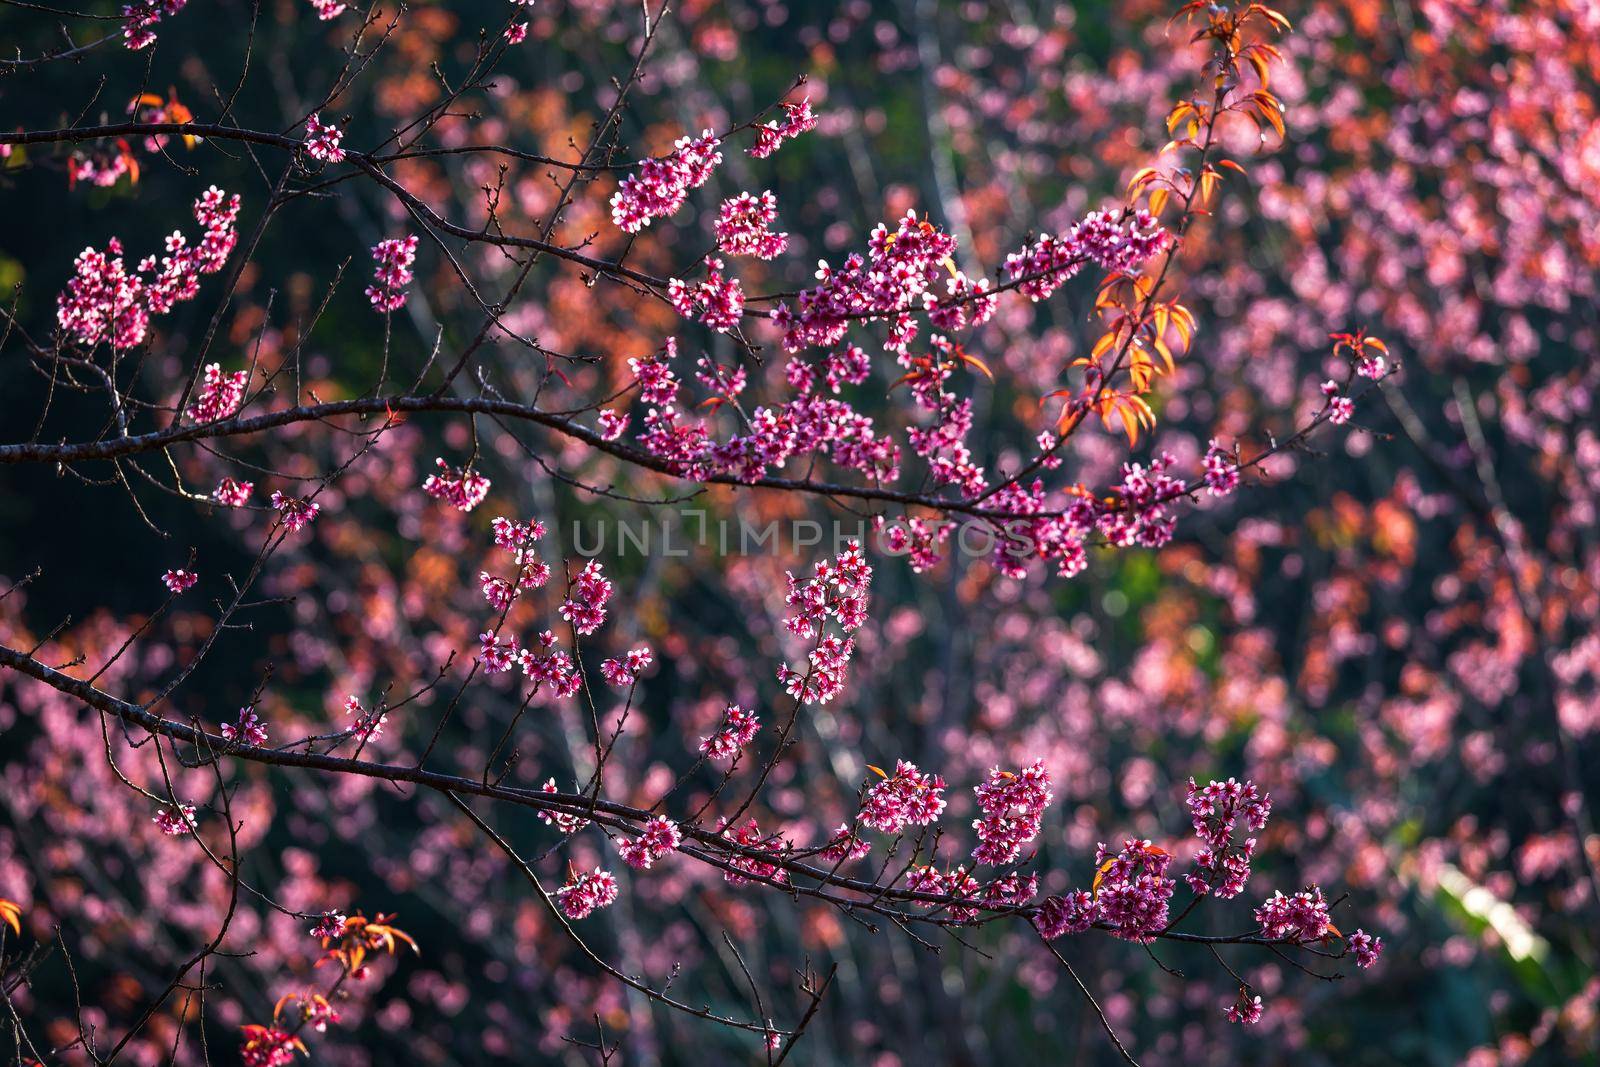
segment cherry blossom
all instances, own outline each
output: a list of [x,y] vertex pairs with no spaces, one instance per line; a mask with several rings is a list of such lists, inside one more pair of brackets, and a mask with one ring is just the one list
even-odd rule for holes
[[194,202],[194,216],[205,230],[199,243],[192,244],[178,231],[166,238],[166,256],[145,256],[131,272],[124,263],[122,242],[112,237],[103,253],[87,247],[75,260],[75,276],[57,298],[57,324],[77,344],[89,347],[105,342],[115,349],[135,348],[146,339],[152,318],[168,313],[175,304],[198,296],[200,275],[219,272],[238,241],[234,227],[241,203],[237,195],[230,197],[214,186]]
[[564,885],[555,892],[563,912],[570,920],[582,920],[591,915],[594,911],[608,907],[617,900],[618,888],[615,877],[597,866],[592,872],[574,873]]
[[766,158],[778,149],[783,143],[815,128],[817,120],[811,109],[810,98],[806,97],[798,103],[783,103],[784,116],[781,121],[771,121],[757,126],[757,143],[747,151],[755,158]]
[[601,667],[602,674],[608,683],[618,687],[625,687],[633,684],[640,674],[652,664],[654,658],[652,650],[646,646],[630,650],[622,658],[609,658],[603,661]]
[[168,836],[179,836],[193,832],[196,828],[195,809],[193,805],[179,803],[175,809],[166,807],[159,809],[152,820],[157,826],[160,832]]
[[1286,897],[1280,890],[1254,911],[1255,918],[1260,927],[1262,936],[1270,939],[1295,942],[1316,941],[1328,933],[1330,922],[1327,903],[1319,887],[1313,887]]
[[240,481],[230,477],[223,477],[212,493],[212,498],[219,504],[226,507],[238,508],[246,505],[255,485],[249,481]]
[[887,834],[898,834],[908,826],[925,826],[935,822],[946,806],[944,779],[937,775],[920,772],[913,763],[898,761],[894,775],[886,775],[869,789],[863,799],[858,817],[863,824]]
[[657,816],[646,823],[637,838],[620,837],[615,840],[618,852],[629,866],[639,869],[650,869],[662,858],[677,849],[681,841],[681,834],[677,824],[663,816]]
[[668,298],[681,316],[698,320],[717,332],[726,332],[738,327],[744,308],[744,295],[738,279],[724,276],[722,259],[708,256],[704,264],[704,277],[693,286],[679,278],[670,279],[667,291]]
[[298,533],[314,520],[322,509],[318,503],[287,495],[280,491],[274,491],[270,498],[271,506],[281,514],[281,520],[288,533]]
[[345,153],[340,146],[344,131],[337,125],[324,125],[320,120],[320,116],[314,113],[308,118],[306,126],[306,152],[313,158],[324,162],[337,163],[344,161]]
[[449,466],[443,458],[436,458],[439,474],[430,475],[423,483],[423,490],[430,496],[443,501],[463,512],[470,512],[484,500],[491,485],[490,480],[469,468],[455,469]]
[[247,369],[224,374],[220,364],[212,363],[205,366],[201,385],[187,413],[197,423],[211,422],[230,417],[237,413],[243,401],[249,373]]
[[574,578],[559,609],[562,618],[572,624],[575,631],[581,635],[591,635],[604,623],[607,614],[606,605],[613,593],[613,586],[609,579],[605,578],[601,564],[596,560],[589,560]]
[[727,255],[749,255],[768,260],[776,258],[784,252],[788,243],[788,234],[771,232],[770,226],[776,220],[777,206],[776,196],[768,189],[757,196],[746,192],[723,202],[715,227],[718,248]]
[[752,741],[760,729],[759,719],[752,711],[748,711],[736,704],[729,704],[725,710],[721,724],[714,733],[701,739],[698,750],[711,760],[725,760],[733,758],[741,749]]
[[183,569],[167,570],[162,576],[162,580],[169,591],[175,594],[181,593],[195,585],[198,580],[198,575]]
[[135,2],[123,5],[122,14],[125,21],[123,32],[126,46],[133,50],[145,49],[156,41],[155,27],[165,18],[175,15],[185,7],[187,0],[135,0]]
[[408,296],[406,289],[414,279],[413,268],[418,241],[416,235],[408,235],[402,238],[385,239],[371,248],[374,261],[374,284],[367,287],[366,294],[375,310],[387,313],[398,310],[405,305]]
[[251,707],[240,708],[237,722],[232,724],[225,723],[221,725],[220,732],[226,740],[258,747],[265,746],[268,736],[266,726]]
[[718,140],[708,128],[698,138],[682,137],[675,143],[673,152],[664,158],[644,160],[636,173],[623,179],[610,202],[612,222],[625,233],[637,233],[657,219],[674,216],[682,205],[689,190],[697,188],[705,182],[722,159]]

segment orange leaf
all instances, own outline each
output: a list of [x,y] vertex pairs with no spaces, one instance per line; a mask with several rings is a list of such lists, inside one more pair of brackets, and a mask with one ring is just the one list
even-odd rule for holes
[[959,354],[963,362],[978,369],[982,373],[992,382],[995,380],[995,376],[983,360],[975,356],[973,356],[963,351]]
[[1093,880],[1091,888],[1091,894],[1097,896],[1098,891],[1107,873],[1116,862],[1115,858],[1105,861],[1100,865]]

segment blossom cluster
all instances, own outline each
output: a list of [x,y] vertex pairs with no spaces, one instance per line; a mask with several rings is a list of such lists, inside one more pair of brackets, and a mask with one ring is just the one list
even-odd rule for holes
[[115,349],[129,349],[145,341],[152,317],[168,313],[176,303],[192,299],[197,295],[200,275],[219,272],[236,245],[235,225],[241,201],[213,186],[194,202],[194,216],[205,230],[198,244],[192,244],[177,230],[165,239],[166,256],[148,256],[138,262],[132,272],[127,269],[120,240],[111,238],[104,253],[88,247],[74,260],[75,275],[57,298],[57,324],[74,342],[91,347],[105,341]]
[[298,533],[320,514],[321,506],[316,502],[287,495],[280,491],[274,491],[270,498],[272,507],[280,512],[283,524],[288,533]]
[[1334,380],[1327,380],[1321,385],[1320,390],[1326,401],[1326,410],[1329,420],[1336,425],[1343,425],[1349,422],[1354,413],[1354,402],[1348,395],[1342,395],[1339,385]]
[[152,820],[156,825],[160,832],[168,836],[180,836],[194,831],[196,827],[195,809],[193,805],[178,803],[175,808],[167,807],[160,808]]
[[444,501],[463,512],[470,512],[484,500],[491,485],[490,479],[468,468],[457,470],[450,467],[443,458],[435,458],[440,473],[428,476],[423,485],[423,490],[430,496]]
[[515,577],[508,579],[482,570],[479,575],[482,593],[485,599],[495,610],[505,612],[524,589],[541,587],[547,582],[551,572],[550,566],[538,557],[534,545],[545,536],[546,528],[537,520],[522,524],[501,515],[493,520],[492,525],[496,546],[511,554],[518,569]]
[[788,233],[770,231],[770,227],[776,219],[777,204],[775,195],[769,189],[757,196],[744,192],[723,202],[714,228],[718,247],[726,255],[751,255],[768,261],[781,254],[788,246]]
[[244,400],[249,371],[245,370],[225,373],[217,362],[205,366],[202,379],[193,401],[187,410],[189,417],[198,423],[208,423],[230,417],[238,411]]
[[1009,282],[1014,283],[1019,292],[1035,301],[1044,300],[1091,261],[1108,270],[1129,273],[1169,244],[1170,237],[1149,212],[1141,210],[1136,213],[1093,211],[1060,235],[1043,234],[1029,247],[1008,256],[1003,268]]
[[[537,815],[540,820],[548,825],[553,825],[563,834],[570,835],[590,825],[590,820],[581,816],[561,811],[540,810]],[[554,778],[549,778],[540,788],[540,792],[547,794],[555,794],[559,792]]]
[[597,867],[591,872],[575,873],[556,893],[563,912],[569,920],[582,920],[595,911],[610,906],[618,897],[618,887],[615,877],[609,872]]
[[602,409],[597,415],[597,419],[600,435],[603,440],[612,441],[620,437],[627,429],[631,421],[626,412],[613,409]]
[[579,635],[591,635],[604,623],[607,614],[606,605],[613,593],[613,584],[604,575],[602,567],[598,560],[590,559],[571,582],[566,596],[559,608],[560,616],[570,623]]
[[784,618],[784,626],[792,635],[815,642],[807,657],[807,669],[802,673],[784,662],[777,674],[787,693],[802,704],[826,703],[842,692],[849,661],[854,651],[854,639],[825,630],[830,618],[844,635],[852,633],[865,621],[872,572],[857,542],[850,542],[833,561],[817,561],[809,578],[797,579],[792,572],[787,574],[788,590],[785,601],[792,611]]
[[1328,934],[1331,922],[1326,901],[1319,886],[1312,887],[1287,897],[1280,890],[1255,910],[1254,917],[1260,927],[1261,935],[1268,939],[1296,942],[1317,941]]
[[631,685],[653,662],[653,651],[648,647],[639,647],[629,651],[619,658],[608,658],[603,661],[601,668],[602,675],[608,683],[619,688]]
[[1172,856],[1147,840],[1128,839],[1114,856],[1104,843],[1099,846],[1095,860],[1102,880],[1095,899],[1099,920],[1109,925],[1117,937],[1138,942],[1148,942],[1167,926],[1169,905],[1176,883],[1165,875]]
[[139,172],[139,164],[125,142],[120,142],[115,149],[96,147],[76,150],[68,157],[67,168],[69,188],[75,188],[77,183],[82,181],[101,188],[111,188],[123,175],[130,175],[135,182]]
[[379,710],[369,714],[358,697],[352,694],[348,697],[343,706],[343,711],[354,719],[350,729],[353,735],[363,743],[378,738],[387,722],[387,715]]
[[254,484],[249,481],[240,481],[230,477],[223,477],[212,493],[212,499],[223,506],[236,508],[245,506],[254,488]]
[[730,759],[754,739],[760,727],[759,720],[753,711],[747,711],[737,704],[729,704],[725,710],[723,719],[715,732],[703,738],[699,745],[699,751],[708,758],[714,760]]
[[1061,896],[1051,895],[1043,901],[1033,920],[1043,938],[1052,940],[1065,935],[1086,932],[1097,921],[1099,913],[1095,897],[1088,890],[1076,890]]
[[793,139],[815,128],[817,121],[807,96],[798,103],[783,103],[784,115],[781,121],[763,123],[756,127],[757,141],[747,152],[754,158],[766,158],[775,152],[785,140]]
[[1195,869],[1184,876],[1187,883],[1197,895],[1215,894],[1219,899],[1230,899],[1242,893],[1250,874],[1250,864],[1258,841],[1253,835],[1236,842],[1234,838],[1235,824],[1242,819],[1247,832],[1254,834],[1264,830],[1271,812],[1270,796],[1259,791],[1253,782],[1230,779],[1226,782],[1212,781],[1200,788],[1191,777],[1188,784],[1187,804],[1190,810],[1193,828],[1203,847],[1194,860]]
[[[736,854],[728,860],[733,870],[724,870],[724,879],[729,885],[739,886],[750,884],[752,877],[780,884],[787,883],[787,872],[777,865],[748,854]],[[780,853],[784,850],[782,842],[774,835],[763,834],[755,818],[751,818],[737,828],[724,824],[719,827],[722,837],[742,849],[744,853]]]
[[1096,856],[1097,873],[1095,889],[1046,898],[1034,920],[1042,935],[1051,939],[1065,934],[1081,932],[1098,923],[1110,929],[1119,938],[1142,943],[1152,941],[1168,924],[1168,908],[1177,883],[1165,876],[1172,856],[1149,841],[1129,838],[1114,855],[1106,844],[1100,844]]
[[956,238],[910,212],[903,216],[893,231],[881,223],[870,233],[867,254],[852,253],[837,270],[822,260],[816,273],[818,285],[799,294],[794,309],[784,302],[772,311],[772,321],[783,333],[783,347],[791,353],[807,347],[830,347],[841,342],[852,322],[889,318],[892,322],[886,349],[903,353],[918,330],[910,311],[924,306],[923,296],[932,290],[956,249]]
[[252,708],[246,707],[240,709],[237,721],[233,724],[223,723],[220,728],[221,735],[228,741],[258,747],[265,745],[268,738],[266,725],[258,716]]
[[284,1067],[295,1062],[296,1053],[304,1050],[304,1046],[293,1033],[274,1026],[249,1024],[242,1027],[243,1037],[239,1051],[240,1060],[244,1067]]
[[544,537],[547,531],[542,521],[534,520],[524,523],[500,515],[492,521],[491,526],[496,546],[512,554],[514,561],[520,566],[525,566],[538,559],[533,546]]
[[947,805],[944,796],[946,783],[940,775],[920,772],[915,764],[902,760],[897,762],[895,773],[891,776],[878,771],[883,777],[868,790],[861,802],[858,818],[862,824],[887,834],[898,834],[908,826],[926,826],[936,821]]
[[319,115],[314,113],[307,119],[305,148],[308,155],[323,162],[336,163],[344,161],[345,153],[341,146],[343,131],[338,125],[321,123]]
[[[557,639],[552,631],[544,630],[537,636],[535,644],[514,651],[514,658],[521,671],[540,688],[547,686],[557,697],[570,697],[581,688],[582,678],[571,656],[567,652],[556,647]],[[508,643],[515,649],[516,641]]]
[[613,223],[624,232],[637,233],[656,219],[673,216],[682,206],[688,191],[705,183],[722,158],[717,137],[708,129],[698,138],[683,137],[676,142],[672,153],[662,158],[645,160],[636,174],[623,179],[610,202]]
[[[569,697],[580,689],[583,679],[571,654],[559,648],[555,634],[548,629],[540,632],[531,644],[523,648],[515,636],[500,638],[498,628],[480,633],[479,661],[489,673],[503,673],[515,665],[534,682],[536,690],[547,688],[558,697]],[[551,573],[549,565],[539,559],[534,546],[547,532],[539,520],[523,523],[501,516],[491,522],[496,546],[511,554],[518,567],[516,577],[509,579],[480,571],[481,590],[487,602],[503,614],[524,589],[544,586]],[[606,618],[605,604],[613,590],[598,561],[591,560],[574,579],[561,606],[561,616],[571,622],[578,634],[592,633]]]
[[1218,439],[1212,438],[1202,460],[1203,478],[1210,494],[1214,496],[1224,496],[1233,492],[1238,485],[1240,478],[1240,467],[1234,454],[1224,449]]
[[1382,938],[1369,934],[1361,929],[1356,929],[1346,940],[1348,947],[1354,954],[1358,966],[1364,969],[1370,968],[1377,963],[1382,950]]
[[1124,547],[1137,544],[1146,547],[1160,547],[1171,540],[1177,520],[1167,506],[1180,498],[1186,490],[1185,482],[1171,473],[1177,462],[1170,453],[1162,452],[1153,459],[1148,467],[1136,463],[1123,465],[1121,482],[1116,488],[1117,506],[1101,510],[1097,518],[1099,530],[1111,544]]
[[414,278],[412,269],[418,244],[417,235],[408,235],[402,238],[383,239],[371,248],[374,261],[374,284],[367,287],[365,292],[374,309],[383,312],[393,312],[403,307],[407,299],[406,288]]
[[[981,897],[981,883],[960,864],[951,871],[941,871],[930,865],[923,865],[907,871],[906,882],[911,891],[976,901]],[[977,918],[979,912],[977,908],[957,903],[940,905],[943,914],[956,923],[968,923]]]
[[182,569],[167,570],[162,576],[163,583],[171,593],[176,594],[181,593],[195,585],[198,580],[198,574]]
[[835,864],[862,858],[871,853],[871,843],[857,834],[850,824],[841,824],[819,854],[827,861]]
[[132,50],[141,50],[155,42],[157,38],[154,28],[165,18],[175,15],[185,7],[187,0],[136,0],[123,6],[122,15],[124,22],[123,33],[126,46]]
[[974,787],[981,815],[973,823],[979,842],[972,855],[977,862],[996,866],[1013,862],[1019,857],[1023,845],[1034,840],[1038,835],[1044,810],[1053,799],[1051,778],[1040,760],[1015,772],[993,768],[984,782]]
[[616,844],[619,853],[628,865],[637,869],[650,869],[659,860],[677,849],[681,841],[681,833],[677,824],[664,816],[656,816],[647,822],[638,837],[632,838],[624,836],[618,838]]
[[723,260],[709,256],[705,261],[704,277],[693,285],[678,278],[670,278],[666,296],[681,316],[698,320],[717,332],[728,332],[738,326],[744,309],[744,295],[738,279],[723,275]]
[[347,919],[345,915],[335,912],[328,912],[319,917],[317,924],[308,931],[310,936],[317,939],[333,939],[342,938],[345,934]]
[[1241,986],[1237,999],[1226,1009],[1224,1014],[1228,1021],[1242,1025],[1253,1025],[1259,1022],[1264,1010],[1262,999],[1259,995],[1252,995],[1248,988]]
[[[680,405],[681,383],[671,364],[678,351],[676,340],[668,337],[661,350],[647,359],[630,359],[644,402],[649,405],[638,440],[643,447],[681,476],[700,480],[721,472],[749,482],[799,452],[826,452],[838,466],[861,471],[880,481],[898,477],[900,449],[891,439],[878,433],[871,419],[840,400],[804,395],[776,408],[756,407],[750,414],[747,434],[716,442],[705,420],[687,418]],[[829,382],[862,381],[867,373],[864,352],[848,350],[828,359],[825,369]],[[807,366],[790,361],[791,379],[810,387],[815,373]],[[718,392],[731,393],[738,388],[737,376],[720,372],[713,381]]]

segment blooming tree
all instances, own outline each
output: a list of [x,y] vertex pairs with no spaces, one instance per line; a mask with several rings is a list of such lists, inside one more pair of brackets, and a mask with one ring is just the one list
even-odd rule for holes
[[[1509,440],[1580,457],[1541,473],[1576,501],[1533,530],[1517,520],[1471,391],[1451,408],[1467,439],[1455,452],[1388,382],[1413,351],[1431,372],[1450,366],[1430,300],[1478,362],[1484,305],[1447,288],[1477,270],[1422,190],[1464,177],[1400,132],[1381,147],[1407,166],[1319,162],[1300,130],[1334,128],[1356,71],[1324,52],[1338,14],[1317,8],[1306,39],[1269,6],[1190,3],[1141,15],[1148,59],[1059,121],[1017,69],[945,61],[883,33],[877,62],[911,64],[963,104],[928,107],[935,197],[874,188],[870,157],[851,177],[884,204],[861,226],[830,183],[810,195],[795,161],[817,141],[856,136],[830,115],[830,78],[802,77],[766,105],[693,70],[734,28],[649,5],[388,9],[317,2],[270,13],[204,91],[146,92],[178,74],[198,11],[181,3],[129,6],[95,42],[40,45],[13,73],[70,84],[94,61],[134,104],[95,119],[34,106],[1,138],[8,182],[98,205],[102,233],[56,272],[36,249],[3,334],[15,392],[0,461],[21,480],[47,474],[105,510],[95,550],[139,572],[141,597],[58,610],[52,569],[10,562],[0,601],[0,688],[29,760],[5,765],[15,831],[0,836],[6,979],[19,1058],[203,1060],[223,1024],[244,1063],[292,1063],[352,1024],[413,1052],[441,1039],[416,1019],[481,1009],[488,1058],[587,1050],[603,1062],[679,1019],[776,1063],[813,1030],[893,1001],[869,953],[989,960],[1054,1012],[1074,1003],[1113,1057],[1173,1053],[1174,1026],[1134,1025],[1119,986],[1182,988],[1225,1058],[1321,988],[1379,963],[1392,908],[1378,916],[1381,811],[1334,834],[1304,812],[1305,782],[1334,755],[1285,741],[1287,713],[1233,750],[1222,737],[1285,684],[1250,623],[1263,552],[1292,534],[1240,512],[1304,494],[1304,535],[1337,546],[1317,596],[1302,676],[1324,684],[1361,643],[1361,567],[1406,567],[1406,516],[1316,496],[1317,446],[1370,451],[1369,413],[1398,411],[1403,436],[1447,470],[1475,472],[1459,497],[1490,521],[1453,545],[1462,561],[1433,662],[1400,679],[1360,738],[1374,780],[1397,781],[1396,741],[1443,745],[1432,724],[1538,670],[1555,708],[1551,861],[1593,878],[1577,740],[1591,729],[1596,647],[1539,609],[1552,587],[1588,574],[1594,438],[1583,424],[1593,367],[1574,367],[1563,390],[1505,386]],[[644,514],[679,523],[706,514],[849,521],[853,533],[775,552],[608,558],[583,551],[562,520]],[[1061,622],[1086,588],[1154,566],[1175,590],[1126,671],[1084,687],[1118,651]],[[1495,302],[1554,312],[1589,293],[1528,246],[1486,276]],[[1519,168],[1517,108],[1454,103],[1497,153],[1471,178],[1507,197],[1560,179]],[[1341,256],[1373,266],[1368,287],[1334,292],[1306,234],[1311,203],[1350,222]],[[1178,672],[1178,663],[1202,594],[1227,602],[1225,662]],[[598,111],[573,112],[523,64],[570,47]],[[931,714],[933,690],[992,667],[997,679],[970,720]],[[1426,244],[1431,291],[1385,282],[1408,226]],[[1005,121],[1015,146],[952,177],[985,122]],[[257,69],[277,39],[312,42],[318,62],[269,70]],[[1074,179],[1047,210],[1007,218],[1042,176]],[[1042,27],[1005,20],[994,32],[1021,51],[1062,44]],[[1463,46],[1533,48],[1549,28],[1504,17],[1505,38]],[[1534,237],[1481,232],[1494,212],[1463,198],[1478,251]],[[1229,531],[1222,563],[1198,564],[1184,532]],[[536,991],[546,1006],[532,1024],[508,1011],[497,987]],[[1442,121],[1420,81],[1399,82],[1421,127]],[[1472,862],[1422,876],[1472,897]],[[1520,311],[1502,342],[1531,354],[1532,311]],[[1152,143],[1121,137],[1112,105],[1132,107]],[[1594,214],[1580,203],[1537,224],[1581,231]],[[1258,247],[1257,211],[1302,238]],[[909,650],[921,632],[943,635],[933,668]],[[1428,23],[1439,39],[1466,28],[1442,10]],[[1401,481],[1391,492],[1415,511],[1429,494]],[[1208,423],[1182,443],[1162,435],[1184,420]],[[1411,69],[1460,73],[1433,52]],[[48,541],[68,513],[32,518]],[[1254,389],[1211,389],[1225,369]]]

